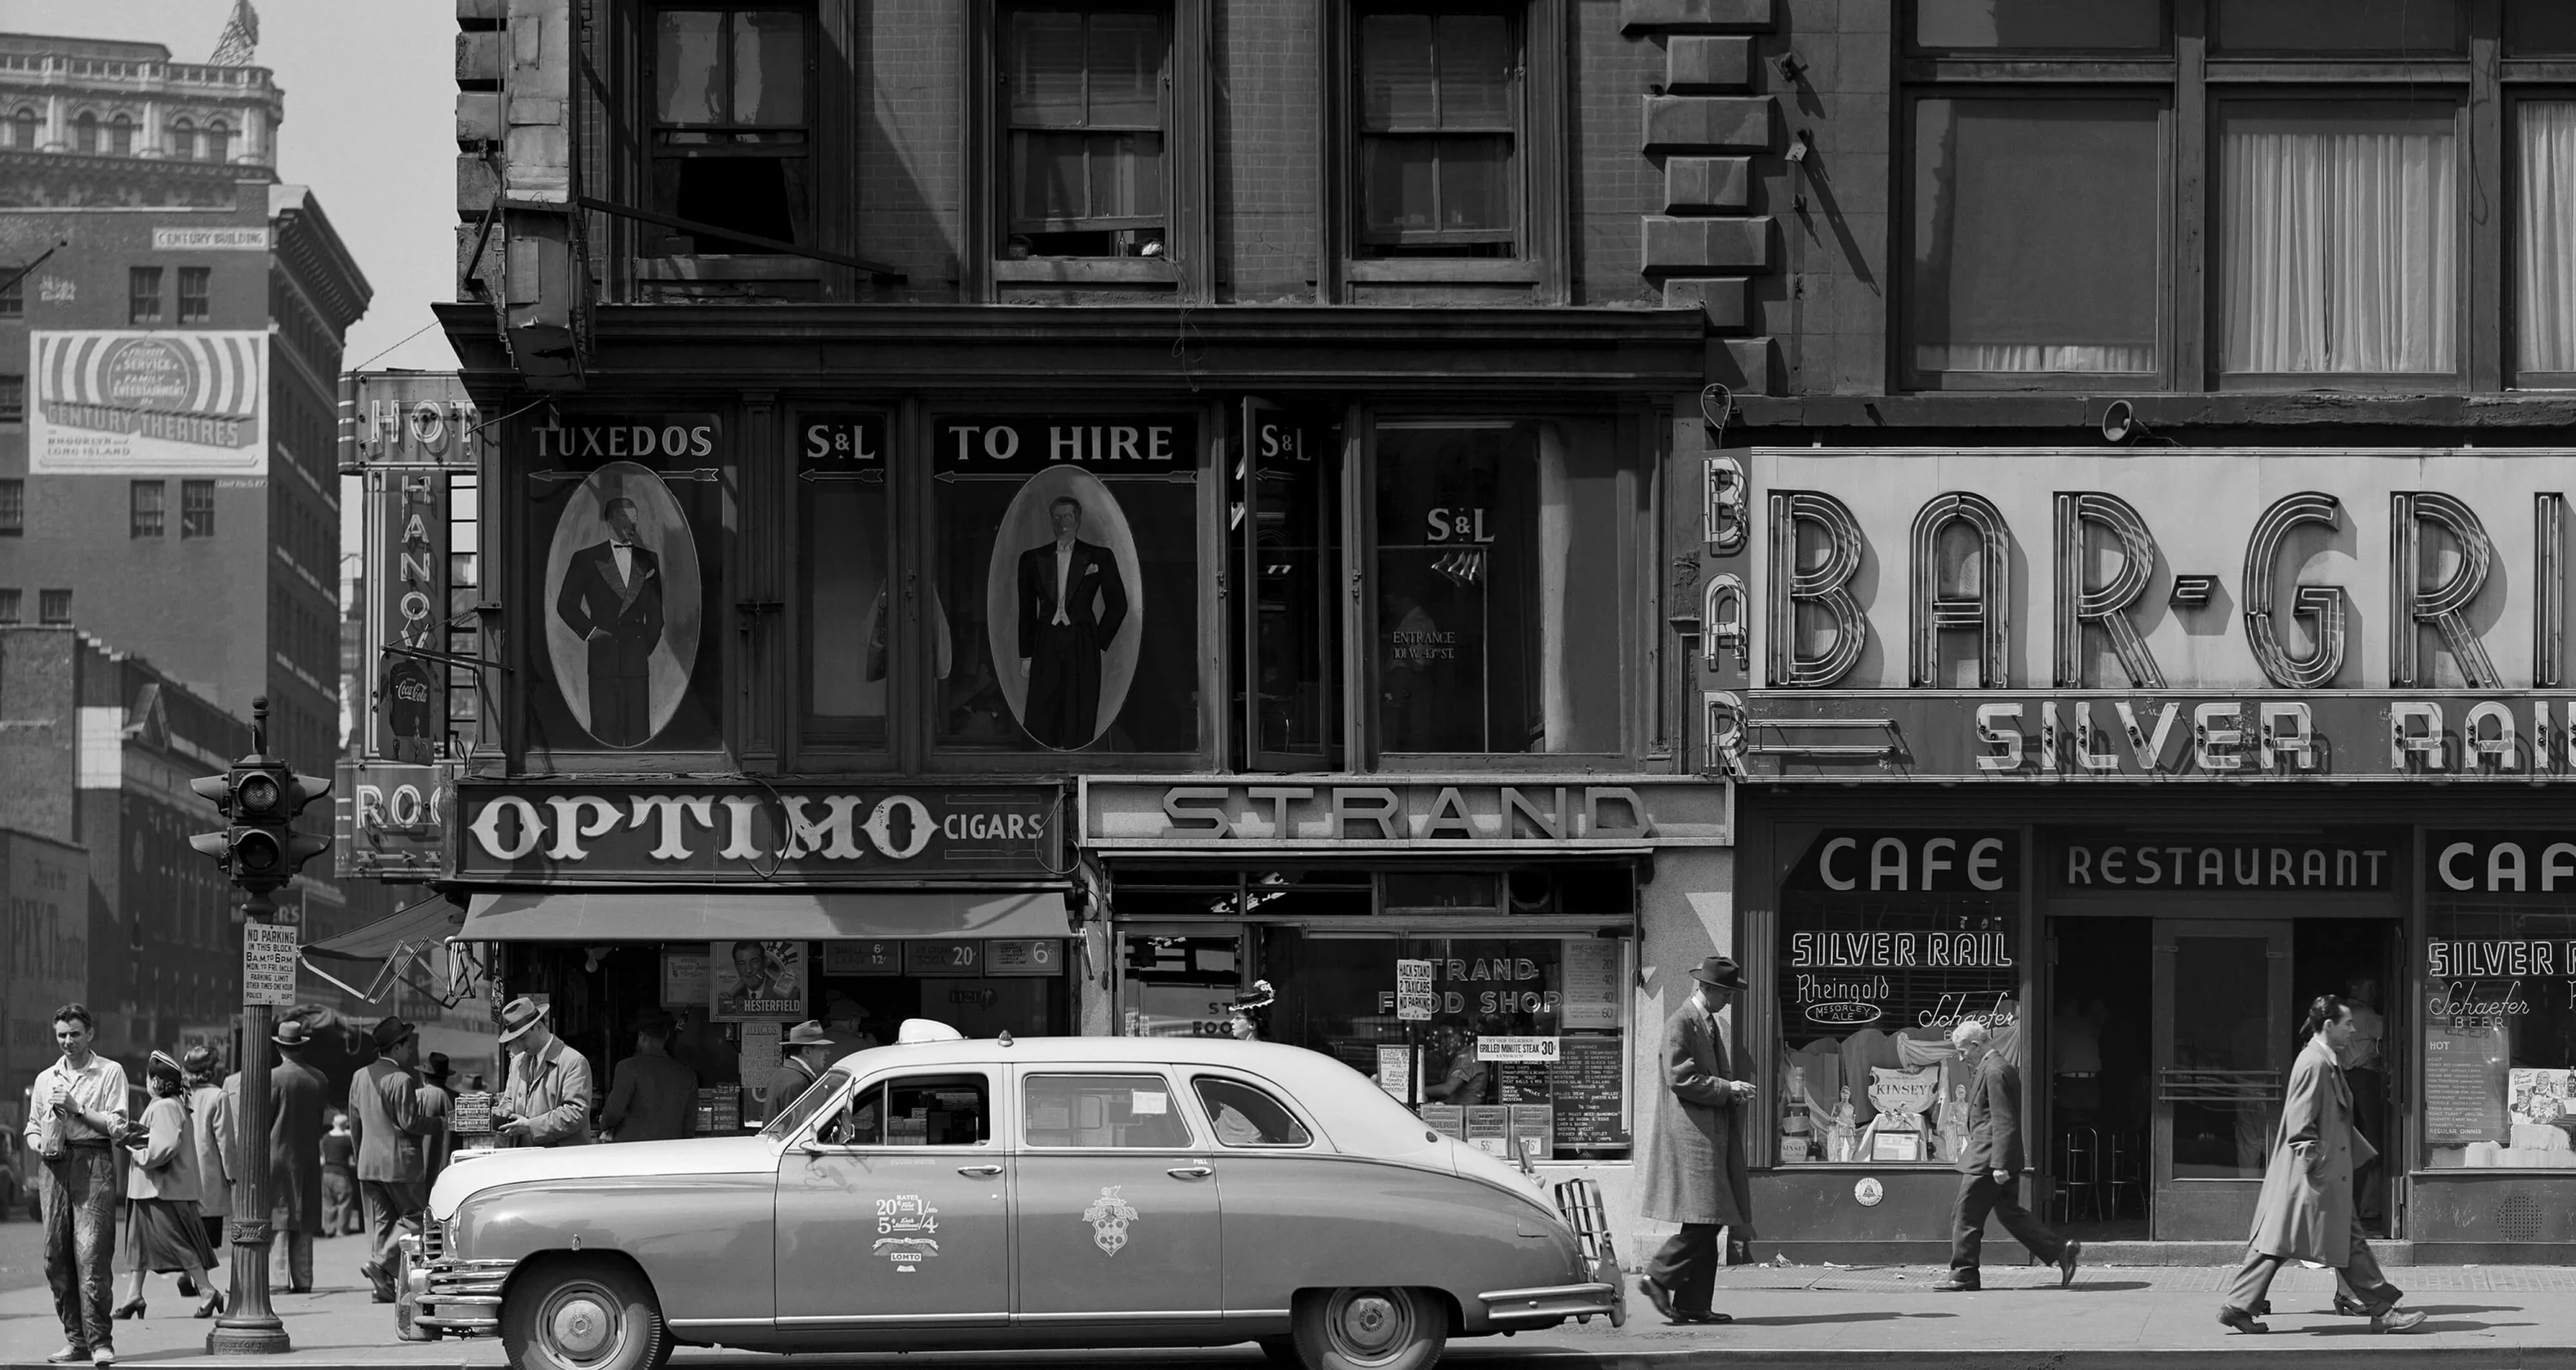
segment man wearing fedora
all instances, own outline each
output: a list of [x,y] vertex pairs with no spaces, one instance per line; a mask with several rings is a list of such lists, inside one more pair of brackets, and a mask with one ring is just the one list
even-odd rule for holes
[[1719,1243],[1722,1228],[1739,1244],[1753,1236],[1744,1138],[1751,1125],[1744,1111],[1756,1092],[1731,1012],[1745,984],[1732,958],[1713,954],[1690,972],[1695,985],[1691,996],[1665,1023],[1661,1045],[1665,1085],[1672,1097],[1658,1113],[1647,1156],[1642,1216],[1680,1224],[1680,1231],[1655,1254],[1641,1278],[1641,1290],[1660,1313],[1675,1324],[1725,1323],[1732,1318],[1709,1308],[1716,1273],[1724,1258]]
[[426,1167],[420,1139],[436,1126],[436,1120],[422,1115],[414,1069],[418,1059],[417,1029],[395,1015],[377,1022],[372,1033],[378,1056],[354,1076],[348,1094],[349,1114],[356,1139],[356,1176],[367,1212],[370,1254],[360,1269],[373,1285],[375,1303],[393,1303],[396,1291],[390,1262],[401,1233],[418,1230],[418,1215],[425,1202]]
[[449,1123],[453,1101],[450,1083],[453,1074],[450,1059],[444,1052],[429,1052],[419,1074],[420,1082],[417,1091],[418,1107],[423,1117],[434,1125],[424,1135],[423,1150],[424,1170],[423,1189],[424,1195],[446,1166],[454,1145],[453,1133]]
[[500,1012],[499,1039],[509,1056],[508,1075],[493,1112],[499,1144],[507,1147],[582,1145],[592,1141],[589,1116],[592,1076],[586,1057],[548,1030],[545,1021],[551,1008],[522,995],[507,1002]]
[[769,1116],[774,1118],[784,1113],[815,1081],[837,1052],[837,1043],[826,1035],[819,1021],[809,1020],[793,1027],[782,1041],[782,1063],[770,1075],[766,1083],[765,1097]]
[[693,1127],[698,1076],[693,1068],[673,1058],[667,1048],[674,1024],[669,1014],[657,1009],[644,1014],[635,1025],[636,1052],[615,1065],[612,1086],[601,1115],[601,1127],[620,1143],[686,1138]]
[[[289,1018],[278,1025],[272,1037],[280,1060],[270,1071],[274,1111],[268,1141],[273,1228],[287,1255],[290,1293],[310,1293],[313,1286],[313,1241],[323,1229],[321,1140],[326,1127],[326,1077],[302,1058],[313,1039],[304,1021]],[[228,1101],[233,1117],[241,1117],[237,1071],[227,1082]]]

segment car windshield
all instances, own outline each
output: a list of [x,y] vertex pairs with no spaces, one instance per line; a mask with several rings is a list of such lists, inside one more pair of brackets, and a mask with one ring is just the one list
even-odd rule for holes
[[791,1106],[771,1121],[760,1134],[764,1139],[783,1142],[794,1135],[818,1112],[837,1099],[840,1089],[849,1079],[847,1072],[836,1068],[825,1072],[813,1086],[807,1088]]

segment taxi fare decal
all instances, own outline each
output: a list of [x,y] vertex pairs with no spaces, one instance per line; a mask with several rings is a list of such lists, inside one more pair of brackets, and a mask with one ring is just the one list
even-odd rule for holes
[[1120,1195],[1123,1186],[1102,1187],[1100,1197],[1084,1210],[1082,1217],[1093,1226],[1095,1245],[1112,1257],[1128,1243],[1128,1225],[1138,1220],[1138,1211]]
[[877,1227],[880,1234],[872,1249],[893,1261],[899,1273],[912,1274],[922,1261],[939,1254],[938,1242],[930,1235],[938,1230],[937,1209],[924,1203],[918,1194],[906,1194],[876,1200]]

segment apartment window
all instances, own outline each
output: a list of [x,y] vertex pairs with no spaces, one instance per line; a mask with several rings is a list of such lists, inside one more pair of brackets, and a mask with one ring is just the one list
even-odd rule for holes
[[807,15],[791,8],[665,8],[652,13],[651,193],[655,210],[722,231],[665,236],[659,254],[760,253],[774,250],[726,236],[724,230],[795,243],[811,242],[812,189],[810,183],[812,125]]
[[130,538],[161,538],[164,534],[166,494],[166,481],[135,481],[130,483]]
[[181,535],[183,539],[212,538],[215,532],[214,482],[210,480],[188,480],[182,482],[182,510]]
[[23,422],[25,417],[25,377],[18,375],[0,375],[0,423],[12,423]]
[[129,321],[135,324],[158,323],[163,320],[162,289],[162,267],[135,267],[129,269]]
[[223,120],[215,120],[208,124],[205,131],[206,160],[216,163],[223,163],[229,159],[231,132]]
[[1367,256],[1513,257],[1519,254],[1520,57],[1514,15],[1496,10],[1461,10],[1363,12],[1357,20],[1359,72],[1358,243]]
[[2215,0],[2214,49],[2226,54],[2285,53],[2345,53],[2423,55],[2465,53],[2469,0]]
[[173,121],[169,127],[169,146],[167,150],[169,158],[173,160],[192,160],[195,156],[196,142],[194,125],[189,119],[181,118]]
[[133,150],[134,125],[131,116],[121,113],[114,117],[109,127],[110,135],[110,151],[116,155],[130,155]]
[[2447,104],[2245,102],[2222,105],[2219,117],[2217,250],[2222,305],[2220,364],[2230,374],[2457,372],[2463,206],[2458,182],[2456,108]]
[[34,150],[38,144],[40,121],[37,113],[33,108],[21,106],[11,119],[11,146],[20,150]]
[[2517,208],[2512,224],[2514,362],[2517,380],[2524,385],[2576,389],[2576,99],[2533,99],[2515,104],[2510,157]]
[[0,536],[22,536],[25,530],[25,481],[21,478],[0,478]]
[[210,283],[211,269],[206,267],[180,267],[178,271],[178,321],[183,324],[205,322],[211,316]]
[[15,625],[23,622],[22,591],[14,587],[0,587],[0,625]]
[[1010,256],[1140,256],[1163,250],[1170,194],[1165,153],[1169,32],[1160,10],[1015,8],[1002,15],[1007,187],[1004,198]]
[[72,621],[72,589],[47,588],[39,591],[39,621],[43,624],[54,625],[67,624]]
[[16,318],[24,316],[24,278],[30,267],[18,264],[0,264],[0,317]]
[[74,149],[81,153],[96,153],[99,146],[99,124],[95,113],[85,111],[76,118],[74,125]]
[[1905,305],[1914,384],[1939,388],[2096,384],[2115,376],[2135,384],[2157,382],[2166,368],[2160,336],[2168,285],[2161,270],[2164,178],[2140,171],[2163,166],[2164,110],[2154,100],[1932,97],[1914,103],[1911,242],[1905,281]]

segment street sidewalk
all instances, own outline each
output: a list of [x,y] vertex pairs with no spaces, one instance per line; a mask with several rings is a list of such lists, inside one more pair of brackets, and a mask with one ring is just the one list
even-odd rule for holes
[[[2263,1370],[2375,1364],[2505,1370],[2576,1370],[2576,1267],[2420,1266],[2389,1271],[2430,1320],[2411,1334],[2373,1335],[2364,1320],[2332,1317],[2330,1272],[2293,1267],[2276,1281],[2269,1337],[2233,1336],[2214,1322],[2218,1289],[2229,1271],[2219,1267],[2085,1267],[2073,1289],[2059,1290],[2053,1268],[1988,1267],[1983,1293],[1950,1296],[1931,1291],[1938,1267],[1763,1266],[1731,1268],[1722,1275],[1716,1306],[1737,1319],[1724,1327],[1670,1327],[1634,1297],[1625,1330],[1603,1324],[1453,1342],[1443,1365],[1618,1370],[1703,1363],[1735,1367],[1925,1366],[2113,1370],[2259,1361]],[[318,1292],[275,1299],[295,1349],[273,1364],[358,1370],[497,1369],[503,1361],[496,1339],[407,1344],[393,1340],[388,1307],[372,1304],[354,1269],[364,1253],[355,1239],[332,1239],[317,1253]],[[153,1280],[151,1317],[116,1326],[120,1362],[239,1364],[202,1355],[207,1322],[190,1320],[166,1276]],[[45,1289],[0,1294],[0,1370],[36,1369],[61,1340]],[[1093,1365],[1105,1357],[1089,1352],[915,1355],[899,1358],[908,1365]],[[1246,1346],[1210,1352],[1118,1352],[1115,1360],[1138,1365],[1260,1365],[1258,1350]],[[777,1357],[684,1347],[674,1363],[689,1370],[776,1366]],[[808,1356],[802,1365],[893,1366],[896,1356]]]

